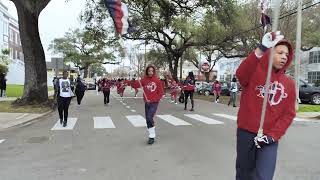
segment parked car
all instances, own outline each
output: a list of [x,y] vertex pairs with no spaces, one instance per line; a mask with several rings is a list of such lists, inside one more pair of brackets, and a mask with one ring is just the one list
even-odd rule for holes
[[204,94],[202,95],[208,96],[212,94],[213,94],[212,89],[212,83],[208,83],[204,82],[206,83],[202,83],[202,86],[199,86],[197,89],[197,93],[201,95]]
[[306,103],[310,103],[316,105],[320,105],[320,87],[315,87],[301,80],[300,81],[299,93],[299,97],[301,101],[301,102]]
[[94,79],[92,78],[86,78],[84,79],[86,86],[87,84],[87,90],[96,90],[96,83]]

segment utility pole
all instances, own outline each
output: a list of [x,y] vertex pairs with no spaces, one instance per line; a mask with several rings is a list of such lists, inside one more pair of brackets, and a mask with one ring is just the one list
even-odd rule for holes
[[299,89],[300,73],[300,69],[301,51],[301,39],[302,15],[302,0],[300,0],[298,1],[297,18],[297,27],[296,42],[295,59],[295,72],[296,90],[297,99],[296,104],[296,110],[300,109],[299,108],[300,99],[299,96]]

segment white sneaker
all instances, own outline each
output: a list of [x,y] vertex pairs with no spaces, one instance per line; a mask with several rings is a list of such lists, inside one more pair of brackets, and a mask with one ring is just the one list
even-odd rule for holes
[[175,102],[176,105],[179,103]]

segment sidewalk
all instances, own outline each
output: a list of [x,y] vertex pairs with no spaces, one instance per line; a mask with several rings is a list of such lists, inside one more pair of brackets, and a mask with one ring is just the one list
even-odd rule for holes
[[[0,102],[3,101],[14,101],[19,97],[8,97],[4,98],[0,98]],[[48,94],[48,96],[53,96],[54,95],[54,91],[49,91]]]
[[41,114],[29,113],[7,113],[1,112],[0,115],[0,131],[1,131],[5,129],[19,125],[25,124],[34,120],[38,118],[46,115],[52,112],[50,110],[49,112]]

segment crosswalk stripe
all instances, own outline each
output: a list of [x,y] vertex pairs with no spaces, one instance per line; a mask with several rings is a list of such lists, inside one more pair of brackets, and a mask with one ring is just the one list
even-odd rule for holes
[[175,126],[190,125],[191,125],[191,124],[187,122],[175,117],[171,115],[158,115],[156,116],[163,120]]
[[60,120],[57,121],[57,122],[51,130],[72,130],[74,127],[77,121],[77,118],[68,118],[67,126],[65,127],[64,127],[60,124]]
[[5,140],[6,139],[2,139],[1,141],[0,139],[0,144],[4,142]]
[[97,129],[113,128],[116,128],[110,117],[95,117],[93,118],[94,120],[94,128]]
[[213,114],[213,115],[221,117],[228,119],[230,119],[236,121],[237,121],[237,117],[235,116],[224,114]]
[[129,121],[134,127],[146,127],[146,121],[144,117],[140,115],[129,115],[131,116],[126,116],[126,117]]
[[198,114],[183,114],[188,117],[202,122],[208,124],[224,124],[223,122],[219,121],[203,116],[202,116]]

